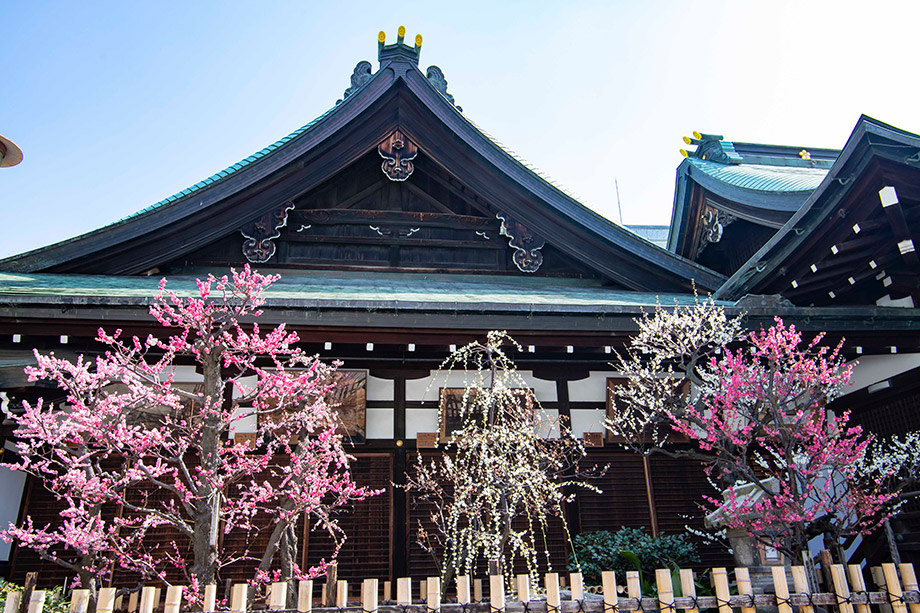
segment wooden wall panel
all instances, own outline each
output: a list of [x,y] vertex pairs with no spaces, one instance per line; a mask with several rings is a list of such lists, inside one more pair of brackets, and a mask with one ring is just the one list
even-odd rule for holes
[[[386,579],[390,578],[392,542],[392,500],[393,456],[388,454],[355,454],[356,458],[352,463],[353,479],[360,485],[383,490],[381,494],[354,504],[354,509],[339,516],[339,523],[348,537],[339,554],[338,578],[350,580],[369,578]],[[325,532],[317,531],[311,533],[304,539],[307,566],[313,566],[329,556],[333,549],[333,542]]]

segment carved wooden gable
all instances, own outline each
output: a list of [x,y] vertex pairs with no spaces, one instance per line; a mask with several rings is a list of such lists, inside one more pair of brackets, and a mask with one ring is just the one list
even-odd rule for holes
[[275,209],[242,226],[238,232],[171,264],[175,266],[225,266],[246,263],[292,268],[518,274],[549,274],[559,276],[589,276],[593,273],[551,248],[545,248],[545,239],[529,230],[525,222],[510,216],[494,204],[478,196],[425,156],[423,151],[398,129],[349,168],[317,188],[279,204]]

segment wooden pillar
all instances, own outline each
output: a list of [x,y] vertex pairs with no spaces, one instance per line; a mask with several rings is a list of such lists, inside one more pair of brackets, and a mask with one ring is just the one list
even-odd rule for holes
[[[400,487],[393,487],[393,493],[391,515],[393,541],[392,546],[392,562],[390,570],[390,579],[394,581],[399,577],[406,577],[409,573],[408,562],[409,556],[408,503],[405,491]],[[393,380],[394,386],[394,441],[403,441],[402,446],[398,446],[394,453],[393,480],[395,485],[404,485],[406,481],[407,458],[406,449],[406,376],[398,376]]]
[[[558,413],[561,422],[568,427],[571,428],[571,413],[569,395],[568,380],[563,380],[557,379],[556,384]],[[569,533],[573,538],[581,533],[580,510],[577,495],[572,501],[565,504],[565,518]],[[567,496],[573,493],[573,488],[569,486],[564,489],[564,494]]]

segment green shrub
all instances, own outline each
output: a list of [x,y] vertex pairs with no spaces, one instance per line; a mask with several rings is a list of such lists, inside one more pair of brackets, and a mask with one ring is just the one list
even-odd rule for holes
[[[43,608],[43,613],[68,613],[70,604],[69,596],[65,597],[63,588],[58,586],[46,591],[45,604]],[[2,580],[0,583],[0,610],[4,610],[7,594],[12,591],[17,591],[22,592],[23,586]]]
[[[573,555],[568,570],[577,571],[579,562],[586,584],[600,584],[602,571],[613,570],[618,574],[618,578],[625,578],[624,572],[638,570],[644,575],[653,575],[655,569],[683,567],[700,561],[694,545],[685,534],[653,537],[640,529],[623,527],[615,533],[602,531],[580,534],[573,539]],[[637,558],[641,568],[637,568],[635,562],[630,553]]]

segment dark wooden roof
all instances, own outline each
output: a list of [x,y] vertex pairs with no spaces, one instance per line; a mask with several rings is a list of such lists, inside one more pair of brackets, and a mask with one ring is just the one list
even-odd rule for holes
[[[689,139],[697,146],[678,167],[668,246],[673,252],[728,274],[732,273],[796,212],[822,180],[838,155],[838,150],[771,145],[725,141],[721,136],[701,135],[699,139]],[[716,220],[720,226],[714,236],[710,231]],[[718,220],[710,219],[717,214]]]
[[[782,294],[797,305],[873,304],[885,295],[893,299],[911,296],[915,305],[920,305],[920,265],[914,245],[920,238],[920,137],[863,115],[859,120],[844,148],[818,188],[812,192],[796,213],[715,294],[723,299],[736,299],[746,294]],[[885,205],[881,190],[887,187],[894,200]]]
[[686,292],[694,282],[700,289],[713,290],[721,285],[725,277],[650,243],[597,214],[542,178],[467,120],[449,98],[441,70],[424,74],[417,68],[418,54],[388,47],[381,52],[379,69],[371,75],[369,63],[359,64],[344,100],[324,115],[273,146],[171,198],[126,219],[78,237],[0,261],[0,270],[15,272],[85,273],[123,275],[139,274],[187,256],[231,235],[238,235],[241,229],[336,176],[376,149],[397,130],[419,148],[419,157],[483,200],[492,203],[546,241],[548,246],[621,288],[651,292]]

